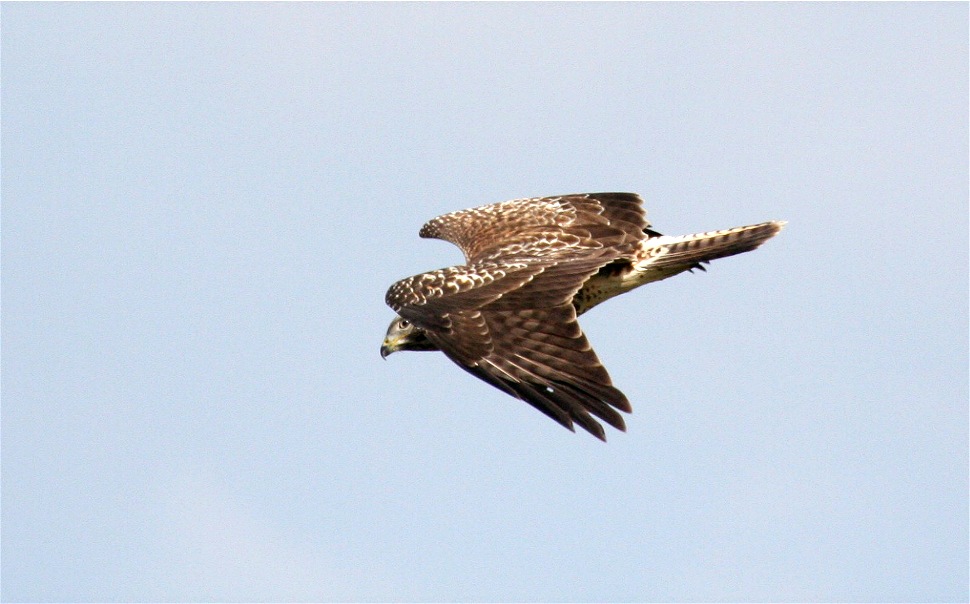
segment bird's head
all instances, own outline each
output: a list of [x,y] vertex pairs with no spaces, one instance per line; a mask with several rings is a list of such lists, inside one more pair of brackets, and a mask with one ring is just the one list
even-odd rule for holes
[[381,355],[383,359],[389,355],[400,350],[431,351],[439,349],[427,338],[425,331],[408,320],[397,315],[391,322],[381,347]]

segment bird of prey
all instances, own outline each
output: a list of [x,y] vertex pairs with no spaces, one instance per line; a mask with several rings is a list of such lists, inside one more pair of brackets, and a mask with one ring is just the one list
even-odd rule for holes
[[506,393],[527,402],[573,432],[575,423],[604,441],[604,428],[593,416],[618,429],[626,430],[620,411],[631,413],[630,402],[613,383],[579,326],[576,318],[609,298],[695,268],[704,270],[703,263],[755,249],[778,233],[786,222],[777,221],[682,236],[664,236],[649,227],[640,196],[634,193],[588,193],[512,200],[446,214],[430,220],[420,229],[419,237],[443,239],[461,248],[467,263],[420,274],[394,283],[386,293],[386,302],[396,313],[381,347],[382,358],[401,350],[438,350],[466,371]]

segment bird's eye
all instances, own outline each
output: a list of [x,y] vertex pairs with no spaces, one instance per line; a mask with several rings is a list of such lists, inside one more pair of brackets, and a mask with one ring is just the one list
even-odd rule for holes
[[401,319],[399,322],[399,328],[403,329],[407,329],[410,326],[411,322],[405,319]]

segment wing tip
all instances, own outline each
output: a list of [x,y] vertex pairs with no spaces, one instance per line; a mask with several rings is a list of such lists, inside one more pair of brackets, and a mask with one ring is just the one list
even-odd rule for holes
[[437,218],[427,221],[421,228],[418,234],[420,238],[438,238],[440,230]]

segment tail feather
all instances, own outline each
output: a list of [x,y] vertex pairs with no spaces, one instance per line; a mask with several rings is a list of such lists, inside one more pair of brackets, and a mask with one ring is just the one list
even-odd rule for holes
[[667,236],[651,237],[641,242],[641,254],[643,258],[635,267],[638,272],[654,273],[647,281],[654,281],[696,268],[705,269],[700,263],[707,263],[713,260],[754,250],[779,232],[787,222],[781,221],[773,221],[758,224],[682,236]]

